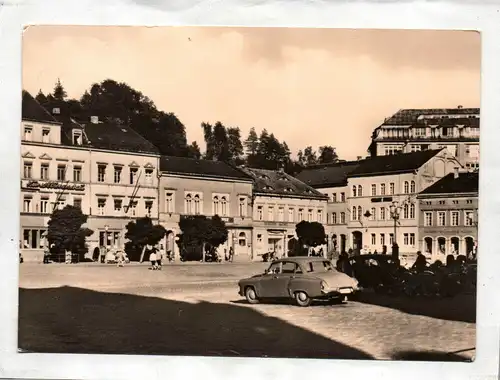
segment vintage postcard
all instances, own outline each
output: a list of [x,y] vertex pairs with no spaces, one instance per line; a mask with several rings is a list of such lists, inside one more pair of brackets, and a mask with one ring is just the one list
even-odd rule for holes
[[23,79],[20,170],[19,311],[19,352],[291,358],[474,361],[476,345],[476,269],[482,253],[478,241],[481,35],[470,31],[198,27],[111,27],[61,26],[31,26],[23,33]]

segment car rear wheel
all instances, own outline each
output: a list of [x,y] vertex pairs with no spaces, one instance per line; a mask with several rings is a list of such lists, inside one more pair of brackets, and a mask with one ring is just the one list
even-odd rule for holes
[[298,291],[296,292],[295,293],[295,300],[298,306],[305,307],[309,306],[312,302],[312,298],[309,297],[308,294],[303,291]]
[[258,299],[254,288],[249,286],[245,290],[245,295],[246,299],[249,304],[255,304],[259,303],[259,301]]

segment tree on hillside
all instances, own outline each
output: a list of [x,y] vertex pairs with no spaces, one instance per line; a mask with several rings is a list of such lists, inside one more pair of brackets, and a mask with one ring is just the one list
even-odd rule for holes
[[83,261],[85,254],[89,251],[86,242],[86,238],[92,235],[93,231],[87,228],[82,227],[87,221],[87,215],[83,214],[80,208],[71,205],[67,205],[62,209],[55,209],[52,214],[48,222],[48,226],[47,239],[51,248],[51,253],[56,254],[62,254],[68,251],[78,255],[79,261]]
[[211,218],[201,215],[187,216],[181,218],[179,224],[181,232],[178,236],[178,243],[181,253],[182,259],[186,261],[195,260],[200,260],[205,261],[205,256],[206,248],[213,249],[226,242],[228,237],[228,230],[224,222],[220,217],[216,215]]
[[249,132],[248,136],[244,143],[245,148],[247,156],[256,156],[259,145],[259,137],[258,137],[254,127],[252,127]]
[[63,101],[66,99],[67,95],[67,93],[64,88],[59,78],[58,79],[56,83],[52,94],[55,100],[59,101]]
[[317,160],[318,163],[321,164],[333,163],[337,161],[339,159],[338,158],[337,154],[335,150],[336,149],[331,146],[321,146],[319,149],[319,156]]
[[244,163],[243,156],[244,152],[243,147],[241,140],[241,133],[239,127],[228,127],[227,130],[228,145],[229,161],[236,165],[240,165]]
[[155,245],[161,241],[166,236],[166,231],[164,227],[160,225],[154,225],[150,217],[143,217],[136,220],[137,221],[132,221],[127,224],[126,229],[125,238],[129,240],[125,244],[125,250],[131,261],[139,261],[141,256],[142,250],[146,244]]
[[38,93],[35,98],[38,102],[42,105],[46,104],[47,100],[47,98],[44,94],[41,89],[40,89]]
[[187,155],[189,158],[200,159],[202,156],[200,148],[195,140],[187,147],[188,154]]

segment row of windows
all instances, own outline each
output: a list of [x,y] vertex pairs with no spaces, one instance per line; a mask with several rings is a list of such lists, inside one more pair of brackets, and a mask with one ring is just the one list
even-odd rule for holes
[[[436,204],[443,205],[445,205],[449,203],[445,200],[440,200],[436,202]],[[422,204],[427,205],[432,205],[433,203],[433,201],[422,201]],[[459,205],[461,202],[458,200],[451,200],[452,204],[457,205]],[[464,202],[467,204],[472,204],[474,200],[468,199]]]
[[[285,221],[285,207],[277,207],[277,219],[275,213],[275,206],[267,206],[267,221],[294,222],[299,222],[305,220],[305,212],[304,208],[299,208],[297,211],[293,208],[288,208],[287,217]],[[307,209],[307,221],[311,222],[316,221],[323,224],[323,210],[318,210],[314,213],[314,209]],[[256,213],[256,219],[260,221],[264,220],[264,206],[257,206]]]
[[[395,195],[395,183],[389,183],[388,194],[386,194],[386,184],[382,183],[378,187],[377,184],[371,184],[371,196],[384,195]],[[416,192],[416,186],[415,181],[404,181],[403,186],[403,194],[412,194]],[[363,187],[360,185],[352,185],[352,197],[363,197]]]
[[[361,220],[365,217],[372,221],[379,220],[387,220],[391,217],[390,212],[386,207],[381,207],[377,210],[374,206],[370,209],[369,214],[363,214],[363,210],[361,206],[353,206],[351,213],[351,220]],[[416,213],[415,204],[404,204],[400,213],[399,217],[402,219],[415,219]]]
[[[64,164],[57,164],[57,181],[66,181],[72,179],[67,175],[68,165]],[[34,179],[33,166],[33,162],[29,161],[25,161],[23,167],[23,178],[28,179]],[[107,165],[102,164],[98,164],[97,181],[100,182],[108,182],[107,173]],[[42,180],[50,180],[50,163],[42,163],[40,166],[40,173],[39,178]],[[113,182],[114,183],[118,184],[123,182],[123,167],[114,165]],[[72,182],[82,182],[82,165],[73,165],[73,171]],[[128,183],[134,185],[137,180],[139,172],[139,168],[133,167],[129,167],[129,174]],[[145,177],[145,184],[153,184],[153,169],[145,169],[144,173]]]
[[[438,212],[428,211],[424,212],[424,226],[435,226],[433,225],[442,226],[461,226],[473,226],[477,222],[475,219],[474,212],[470,210],[468,211],[436,211]],[[434,220],[434,214],[436,214],[436,220]]]
[[331,200],[331,202],[336,203],[338,202],[343,203],[346,201],[345,192],[340,192],[339,195],[339,197],[337,197],[337,193],[332,193],[330,198]]
[[[184,214],[195,215],[203,214],[203,209],[204,201],[201,193],[187,192],[184,197]],[[223,195],[219,194],[212,196],[212,214],[226,217],[230,215],[230,199],[229,195]],[[167,192],[165,200],[165,212],[170,213],[175,213],[175,196],[174,192]],[[238,197],[238,216],[243,217],[247,216],[247,197]]]
[[[122,216],[125,214],[132,216],[138,216],[137,208],[139,201],[126,201],[120,198],[113,198],[113,209],[114,215],[118,216]],[[109,211],[110,203],[107,198],[97,198],[97,215],[103,216],[106,215],[110,215]],[[144,200],[144,216],[152,217],[153,200]]]
[[[50,214],[55,209],[62,209],[67,203],[66,197],[61,197],[54,201],[50,201],[49,196],[43,194],[38,202],[34,201],[31,195],[23,195],[23,203],[22,212],[29,213],[37,213]],[[81,208],[82,204],[82,198],[73,197],[73,205],[76,207]]]
[[463,128],[455,127],[439,127],[435,128],[417,127],[411,128],[413,129],[402,128],[382,129],[382,136],[388,138],[401,138],[405,137],[409,138],[414,137],[429,137],[433,138],[442,137],[454,137],[458,138],[465,137],[479,137],[479,132],[480,132],[478,127],[467,127]]
[[[71,178],[67,175],[68,169],[68,165],[64,164],[58,164],[56,177],[57,181],[66,181]],[[33,161],[25,161],[23,165],[23,179],[35,179],[33,168]],[[50,163],[41,163],[40,168],[39,179],[44,180],[50,180]],[[74,165],[72,178],[73,182],[82,182],[82,165]]]
[[[373,246],[379,244],[382,246],[386,245],[386,234],[382,233],[379,234],[379,239],[377,242],[377,234],[373,233],[371,235],[371,245]],[[403,245],[408,246],[415,246],[415,233],[404,233],[403,236]],[[392,245],[394,241],[394,237],[393,233],[389,233],[389,245]]]
[[334,211],[331,215],[331,221],[329,220],[327,215],[327,223],[330,224],[345,224],[346,222],[346,216],[345,212],[340,212],[339,214],[340,218],[338,220],[337,217],[337,213],[335,212]]
[[[98,164],[97,181],[100,182],[112,182],[108,177],[107,164]],[[123,173],[123,166],[114,165],[113,176],[113,183],[117,184],[122,183]],[[129,170],[128,183],[132,185],[136,184],[139,174],[139,168],[135,167],[130,167]],[[144,170],[145,183],[151,185],[153,182],[153,169],[148,168]]]

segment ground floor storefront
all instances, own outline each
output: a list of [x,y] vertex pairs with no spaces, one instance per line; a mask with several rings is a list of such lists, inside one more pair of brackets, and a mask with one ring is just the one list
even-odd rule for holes
[[20,252],[22,255],[25,262],[43,262],[44,251],[48,248],[48,243],[46,238],[47,232],[47,223],[51,216],[44,214],[21,214],[20,218],[21,223],[20,228]]
[[477,251],[477,230],[475,227],[465,228],[434,228],[424,227],[420,229],[419,235],[420,237],[419,243],[422,252],[435,260],[446,260],[446,256],[450,254],[456,256],[460,255],[471,256],[475,256]]

